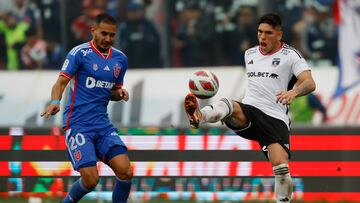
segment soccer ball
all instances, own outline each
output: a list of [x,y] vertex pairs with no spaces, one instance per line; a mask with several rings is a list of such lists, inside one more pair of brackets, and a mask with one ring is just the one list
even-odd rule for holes
[[219,86],[219,82],[217,76],[213,73],[208,70],[203,70],[195,72],[189,80],[189,88],[190,92],[194,94],[197,98],[202,99],[207,99],[212,97],[217,93]]

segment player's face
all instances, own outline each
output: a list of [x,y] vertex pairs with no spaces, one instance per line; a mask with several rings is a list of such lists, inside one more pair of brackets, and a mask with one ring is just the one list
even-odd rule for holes
[[94,26],[91,31],[92,31],[93,39],[95,45],[98,50],[99,48],[99,51],[106,51],[113,45],[114,39],[116,32],[116,26],[112,24],[104,23],[103,22],[99,24]]
[[281,28],[275,28],[270,25],[266,23],[261,23],[258,27],[258,36],[259,44],[260,48],[263,53],[271,53],[279,48],[280,48],[281,44],[282,32],[280,29]]

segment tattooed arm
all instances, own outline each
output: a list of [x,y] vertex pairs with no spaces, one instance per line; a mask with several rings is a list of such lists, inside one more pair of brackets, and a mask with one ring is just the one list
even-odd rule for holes
[[296,97],[302,96],[308,94],[313,91],[315,90],[316,86],[315,82],[312,77],[310,69],[299,74],[297,78],[298,79],[293,89],[288,91],[283,91],[276,94],[277,100],[277,102],[279,102],[285,105],[285,104],[289,105],[294,99]]

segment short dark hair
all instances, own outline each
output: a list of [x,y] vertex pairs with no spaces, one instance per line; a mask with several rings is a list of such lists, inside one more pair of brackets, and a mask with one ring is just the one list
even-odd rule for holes
[[266,14],[261,17],[258,23],[259,26],[261,24],[264,23],[271,25],[274,28],[279,27],[281,30],[282,26],[282,22],[281,19],[279,15],[272,13],[268,13],[270,14]]
[[117,23],[114,17],[106,13],[100,13],[102,14],[98,14],[95,18],[95,20],[96,24],[105,23],[115,25],[117,25]]

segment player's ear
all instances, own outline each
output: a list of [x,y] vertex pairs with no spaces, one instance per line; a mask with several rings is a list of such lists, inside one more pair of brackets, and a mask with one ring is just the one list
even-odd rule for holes
[[280,42],[281,40],[283,35],[283,31],[282,30],[278,30],[280,31],[277,31],[277,38]]
[[97,27],[96,25],[92,25],[90,29],[92,34],[94,35]]

